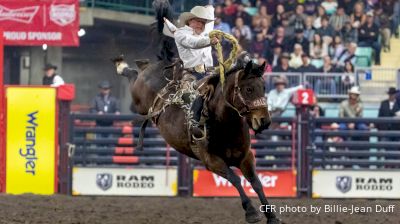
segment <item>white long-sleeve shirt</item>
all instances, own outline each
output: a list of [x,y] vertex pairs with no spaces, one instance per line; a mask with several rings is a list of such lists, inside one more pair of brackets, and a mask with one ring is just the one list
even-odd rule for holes
[[56,75],[53,80],[53,83],[49,86],[53,87],[57,87],[61,85],[65,85],[63,84],[65,83],[61,76],[57,75]]
[[269,92],[267,100],[268,106],[269,111],[273,111],[277,109],[286,110],[286,108],[288,104],[293,93],[300,89],[304,88],[303,87],[302,85],[298,85],[300,86],[284,89],[283,91],[279,92],[275,89],[274,89]]
[[204,65],[207,67],[213,67],[213,61],[211,51],[210,39],[206,33],[202,33],[201,35],[196,35],[191,27],[187,26],[184,26],[175,31],[174,35],[179,55],[184,64],[184,68],[192,68],[199,65]]

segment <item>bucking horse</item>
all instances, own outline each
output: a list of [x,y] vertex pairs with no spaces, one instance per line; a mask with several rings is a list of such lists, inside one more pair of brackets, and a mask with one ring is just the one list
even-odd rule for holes
[[[226,68],[224,83],[219,75],[212,75],[201,80],[201,85],[206,87],[206,95],[205,108],[207,108],[207,119],[205,125],[207,129],[206,139],[195,143],[188,129],[188,114],[191,108],[183,107],[184,103],[171,102],[171,96],[176,96],[180,90],[176,84],[180,82],[180,75],[183,71],[181,63],[173,61],[170,53],[173,42],[170,37],[161,37],[162,33],[160,26],[163,17],[167,17],[172,21],[171,7],[167,0],[157,0],[154,4],[158,24],[155,24],[160,45],[163,52],[159,54],[158,61],[152,63],[147,60],[136,61],[138,71],[129,67],[127,63],[122,57],[118,57],[114,61],[118,74],[129,78],[132,98],[132,105],[136,112],[144,116],[154,113],[151,117],[166,142],[179,152],[202,162],[208,170],[228,180],[239,192],[247,223],[255,223],[262,220],[261,212],[253,206],[251,201],[244,191],[240,178],[231,167],[237,167],[249,182],[263,205],[269,205],[262,186],[255,169],[255,159],[250,149],[250,128],[259,133],[270,125],[271,120],[266,103],[264,81],[262,77],[265,64],[257,65],[245,54],[241,54],[230,68]],[[264,213],[267,219],[267,224],[281,223],[272,210],[268,210]]]

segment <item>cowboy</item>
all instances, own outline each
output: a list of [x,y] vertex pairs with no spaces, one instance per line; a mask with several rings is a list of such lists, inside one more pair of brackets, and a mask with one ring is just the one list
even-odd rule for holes
[[[206,32],[206,25],[214,20],[214,10],[212,6],[196,6],[192,8],[190,12],[185,12],[180,15],[179,19],[181,27],[176,30],[173,34],[177,47],[180,58],[183,62],[184,69],[187,73],[183,76],[183,80],[192,81],[199,80],[205,77],[207,73],[213,65],[213,60],[211,52],[211,45],[215,45],[219,42],[218,38],[210,38]],[[191,131],[195,138],[200,138],[204,136],[203,128],[203,124],[200,124],[201,115],[204,99],[200,96],[192,104],[193,117]],[[166,25],[168,26],[168,22],[165,18]]]
[[184,69],[193,75],[198,80],[204,77],[208,68],[213,67],[213,61],[211,51],[211,45],[216,45],[219,41],[216,37],[212,38],[208,37],[208,33],[205,32],[206,24],[214,21],[213,7],[207,6],[206,7],[200,6],[196,6],[189,12],[185,12],[180,15],[179,19],[181,27],[174,32],[174,36],[180,58],[183,61]]
[[43,69],[45,72],[42,82],[43,85],[49,85],[52,87],[57,87],[64,84],[64,81],[61,76],[56,74],[57,66],[53,65],[50,62],[48,65],[47,63]]
[[[399,92],[395,87],[390,87],[386,93],[388,94],[388,99],[385,100],[381,102],[379,110],[378,117],[400,117],[400,106],[397,101],[396,96]],[[378,125],[378,129],[381,130],[400,130],[400,128],[398,124],[384,123],[386,124],[382,124]],[[398,138],[388,137],[384,137],[381,139],[388,140],[393,140]]]
[[[363,117],[363,105],[360,96],[361,92],[359,87],[358,86],[354,86],[349,90],[348,95],[349,93],[349,99],[345,100],[340,103],[339,112],[339,117],[342,118],[347,118],[345,117],[352,118]],[[361,123],[341,123],[340,125],[340,129],[343,130],[367,130],[368,128],[367,124]]]

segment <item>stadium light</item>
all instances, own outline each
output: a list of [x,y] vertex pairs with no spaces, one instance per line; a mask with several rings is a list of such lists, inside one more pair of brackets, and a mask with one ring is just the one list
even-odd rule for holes
[[47,44],[43,44],[42,47],[43,51],[46,51],[48,47],[48,45]]

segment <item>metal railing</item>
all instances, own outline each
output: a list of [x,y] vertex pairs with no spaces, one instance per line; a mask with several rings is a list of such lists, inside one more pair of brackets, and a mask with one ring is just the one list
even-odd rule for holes
[[304,73],[304,79],[305,85],[313,89],[315,93],[318,98],[347,98],[347,94],[349,89],[356,84],[356,79],[355,74],[333,73]]
[[[83,7],[98,8],[104,8],[104,9],[120,11],[137,13],[147,15],[153,15],[154,11],[152,5],[153,0],[81,0],[79,4]],[[195,5],[191,1],[175,0],[173,4],[174,11],[177,13],[184,11],[191,10],[189,9]]]

